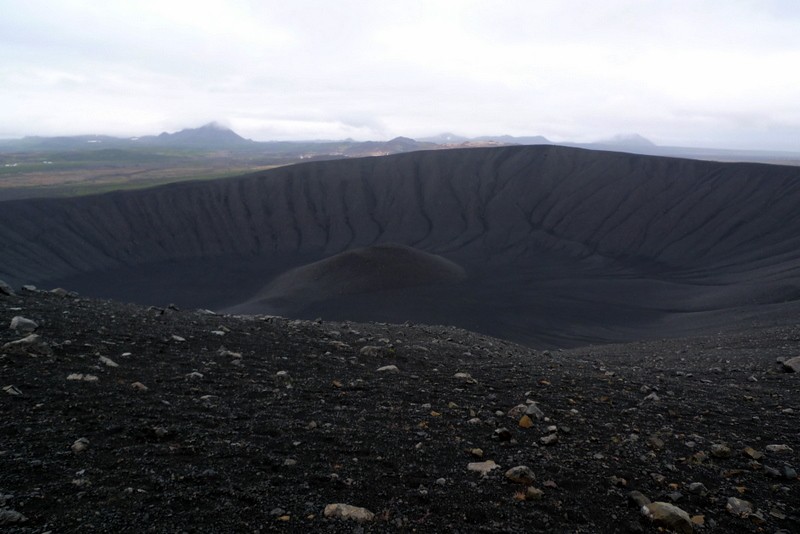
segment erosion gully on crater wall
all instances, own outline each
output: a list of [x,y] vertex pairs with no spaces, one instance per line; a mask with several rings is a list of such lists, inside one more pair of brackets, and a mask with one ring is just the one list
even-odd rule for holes
[[[0,277],[14,284],[62,285],[87,295],[154,304],[168,303],[236,312],[267,313],[315,318],[450,324],[538,346],[563,346],[697,333],[749,321],[780,322],[800,309],[800,168],[771,165],[709,162],[548,146],[528,146],[435,151],[301,164],[225,180],[177,184],[149,189],[67,199],[35,199],[0,203]],[[401,255],[386,259],[377,245],[392,245]],[[357,250],[365,264],[353,270],[348,252]],[[308,299],[302,281],[312,284],[316,297]]]

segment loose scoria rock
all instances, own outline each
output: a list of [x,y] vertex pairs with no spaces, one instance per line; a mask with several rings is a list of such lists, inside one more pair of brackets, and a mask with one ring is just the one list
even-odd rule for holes
[[0,512],[0,525],[11,525],[25,522],[28,520],[26,516],[14,510],[6,509],[2,509]]
[[748,446],[742,451],[746,456],[754,460],[759,460],[764,457],[764,453],[761,452],[753,448]]
[[800,373],[800,355],[787,360],[783,362],[783,367],[785,371],[789,372]]
[[77,373],[73,373],[67,376],[67,380],[72,381],[81,381],[92,382],[96,382],[100,379],[96,375],[88,374]]
[[31,333],[35,331],[39,325],[34,321],[21,316],[16,316],[11,319],[10,328],[19,332],[24,333]]
[[642,507],[642,513],[652,521],[655,525],[670,529],[681,534],[691,534],[694,530],[690,516],[685,511],[674,505],[664,502],[653,502]]
[[510,469],[505,473],[505,477],[511,481],[511,482],[528,485],[532,484],[534,480],[534,473],[529,467],[522,465]]
[[472,384],[477,383],[477,382],[469,373],[463,372],[458,372],[453,375],[453,378],[455,378],[463,381],[467,383]]
[[32,334],[24,338],[4,344],[1,351],[11,354],[25,355],[30,354],[49,355],[51,350],[48,344],[41,340],[40,335]]
[[78,293],[73,291],[69,291],[63,288],[56,288],[50,291],[51,293],[62,298],[78,298]]
[[556,434],[550,434],[548,435],[543,437],[539,440],[542,444],[547,445],[552,445],[558,442],[558,435]]
[[148,390],[149,388],[140,382],[132,382],[131,387],[132,389],[143,392]]
[[739,499],[735,497],[730,497],[727,502],[726,509],[732,514],[743,518],[747,517],[753,513],[753,504],[745,500]]
[[711,455],[716,458],[725,459],[723,458],[728,458],[732,455],[732,451],[728,445],[724,443],[716,443],[711,445]]
[[364,508],[341,503],[334,503],[326,506],[324,510],[324,516],[328,518],[354,520],[358,522],[368,522],[374,520],[374,513]]
[[489,472],[500,467],[492,460],[487,460],[483,462],[472,462],[467,465],[467,470],[480,473],[482,476],[486,476]]
[[378,356],[381,352],[381,348],[376,346],[371,346],[363,346],[359,351],[360,355],[364,356],[373,357]]
[[0,294],[9,296],[13,296],[14,292],[12,288],[7,283],[2,280],[0,280]]
[[495,439],[502,442],[511,440],[512,436],[511,432],[505,427],[501,427],[494,430],[493,435],[493,439]]
[[628,493],[628,499],[633,503],[640,509],[647,505],[651,503],[651,500],[639,491],[635,490]]
[[118,364],[109,358],[104,356],[100,356],[99,358],[100,362],[109,367],[115,368],[120,366]]
[[89,446],[89,440],[85,438],[80,438],[75,441],[71,447],[72,451],[77,454],[82,452],[86,450]]
[[537,501],[543,498],[544,493],[541,489],[537,488],[531,486],[526,489],[525,496],[525,500],[532,501]]
[[539,407],[535,404],[530,404],[525,411],[525,415],[540,420],[546,417]]
[[8,385],[4,387],[3,386],[3,391],[10,395],[16,396],[20,396],[22,395],[22,391],[14,385]]
[[709,492],[707,488],[703,483],[699,482],[694,482],[689,484],[688,488],[689,492],[695,495],[706,496]]
[[786,453],[793,452],[792,448],[785,444],[768,444],[765,448],[768,452],[773,453]]

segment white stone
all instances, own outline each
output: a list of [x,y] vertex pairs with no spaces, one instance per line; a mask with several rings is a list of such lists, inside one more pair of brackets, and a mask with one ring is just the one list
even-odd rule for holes
[[37,329],[39,325],[34,321],[21,316],[16,316],[11,319],[10,328],[19,332],[26,333],[31,333]]
[[472,462],[467,465],[468,472],[469,471],[477,472],[483,476],[487,476],[489,472],[500,467],[492,460],[487,460],[482,462]]
[[75,454],[80,453],[86,450],[89,446],[89,440],[85,438],[79,438],[72,444],[71,449]]
[[104,356],[100,356],[99,358],[100,362],[109,367],[115,368],[120,366],[118,364],[109,358]]
[[374,513],[364,508],[341,503],[327,504],[324,510],[324,516],[327,518],[351,520],[359,522],[368,522],[374,520]]

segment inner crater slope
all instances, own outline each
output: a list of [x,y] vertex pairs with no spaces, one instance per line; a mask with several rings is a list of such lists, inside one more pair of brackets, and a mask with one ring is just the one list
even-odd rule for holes
[[13,285],[63,286],[88,296],[250,313],[277,313],[308,318],[449,324],[537,346],[565,346],[699,333],[748,323],[789,321],[800,309],[800,168],[748,163],[721,163],[550,146],[518,146],[416,152],[390,156],[305,163],[224,180],[195,182],[84,197],[0,202],[0,277]]

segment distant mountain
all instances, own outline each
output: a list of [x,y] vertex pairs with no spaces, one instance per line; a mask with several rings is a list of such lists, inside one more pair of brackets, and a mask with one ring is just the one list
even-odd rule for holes
[[[108,150],[124,150],[134,154],[168,152],[172,153],[205,151],[210,152],[224,150],[239,156],[278,158],[284,163],[299,160],[332,159],[385,155],[424,150],[491,147],[501,145],[550,145],[557,144],[542,136],[485,135],[470,138],[450,132],[416,139],[397,137],[388,141],[324,140],[280,141],[252,141],[213,121],[198,128],[188,128],[172,133],[126,138],[97,135],[62,136],[54,137],[31,136],[20,139],[0,139],[0,153],[48,153],[47,159],[55,157],[55,153],[75,152],[79,153],[105,151],[109,158],[113,153]],[[637,133],[619,135],[591,143],[561,142],[557,145],[598,150],[710,160],[800,164],[800,152],[752,150],[731,150],[712,148],[669,146],[661,146]]]
[[397,137],[385,142],[368,141],[364,142],[353,142],[343,151],[345,155],[353,157],[364,156],[384,155],[408,152],[419,150],[432,149],[440,148],[438,144],[419,141],[406,137]]
[[630,134],[618,134],[610,138],[599,141],[592,144],[599,145],[621,147],[652,148],[657,146],[655,143],[637,133],[632,133]]
[[138,147],[163,147],[214,150],[219,149],[251,148],[258,144],[242,137],[230,129],[215,123],[210,123],[198,128],[188,128],[175,133],[163,133],[156,135],[128,138],[122,138],[103,135],[89,135],[44,137],[36,136],[0,141],[0,150],[25,152],[32,151],[60,151],[114,149],[134,149]]
[[197,128],[188,128],[175,133],[164,132],[157,136],[150,136],[139,138],[138,142],[142,144],[154,144],[178,147],[203,148],[211,149],[218,148],[230,148],[251,146],[254,142],[240,136],[230,129],[213,122]]

